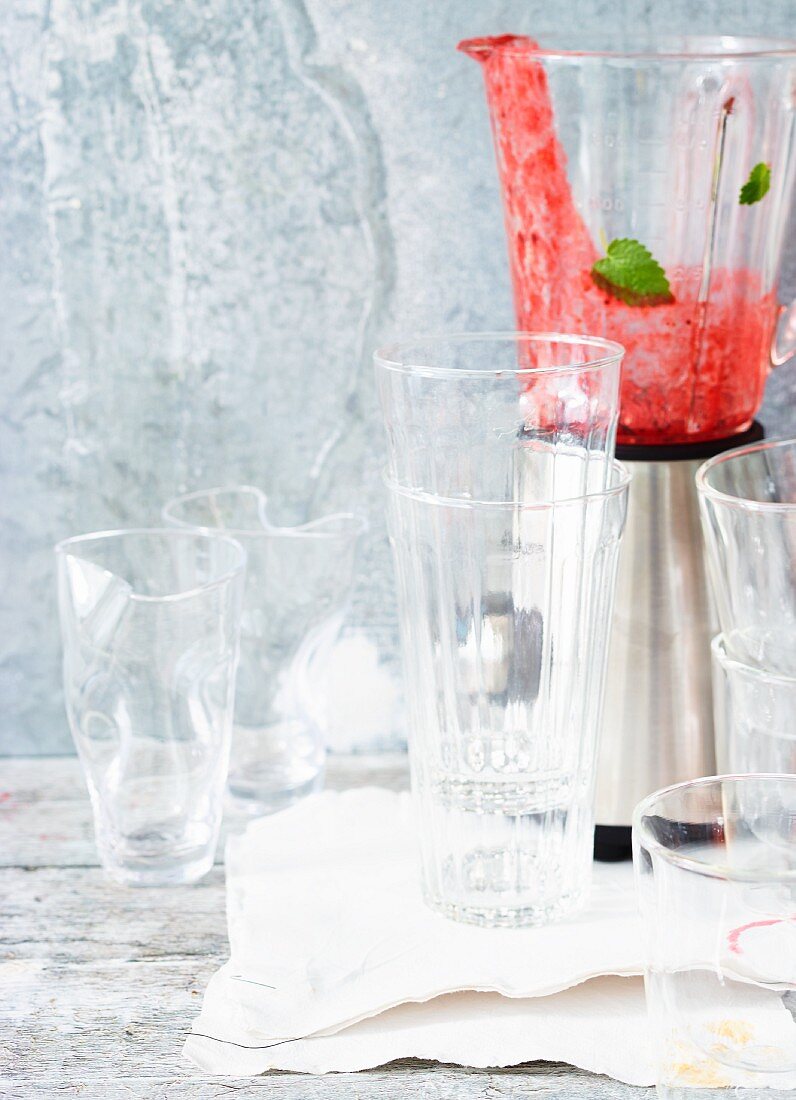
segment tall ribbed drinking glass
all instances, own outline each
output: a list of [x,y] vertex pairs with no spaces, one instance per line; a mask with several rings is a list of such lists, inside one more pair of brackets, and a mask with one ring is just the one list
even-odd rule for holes
[[450,917],[484,925],[511,926],[548,922],[574,910],[586,899],[590,878],[595,760],[615,572],[626,507],[628,476],[612,459],[621,348],[604,341],[568,337],[511,335],[441,339],[377,354],[377,375],[390,443],[390,528],[396,566],[408,709],[412,776],[419,817],[424,892],[429,905]]

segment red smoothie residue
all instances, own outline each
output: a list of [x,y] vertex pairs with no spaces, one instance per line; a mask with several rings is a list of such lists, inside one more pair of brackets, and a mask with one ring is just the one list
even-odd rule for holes
[[698,301],[702,270],[697,268],[667,272],[675,301],[662,305],[630,306],[595,286],[590,270],[600,254],[573,199],[566,171],[566,157],[557,135],[545,68],[531,51],[538,48],[532,40],[508,36],[464,42],[459,47],[483,64],[502,186],[518,329],[556,331],[608,336],[627,348],[622,371],[619,442],[645,444],[698,441],[733,435],[748,428],[761,402],[769,364],[769,349],[778,309],[775,291],[763,292],[758,273],[745,269],[712,271],[707,301]]

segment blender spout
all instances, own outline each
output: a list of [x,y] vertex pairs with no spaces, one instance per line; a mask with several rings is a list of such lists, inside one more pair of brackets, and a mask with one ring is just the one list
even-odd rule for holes
[[495,50],[511,44],[516,44],[524,47],[531,43],[527,37],[507,34],[498,36],[482,37],[462,40],[457,46],[457,50],[481,63],[487,62]]

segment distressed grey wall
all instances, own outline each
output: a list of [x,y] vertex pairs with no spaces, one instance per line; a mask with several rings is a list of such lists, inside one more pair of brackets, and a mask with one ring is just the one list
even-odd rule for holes
[[[76,531],[156,521],[160,501],[185,488],[250,481],[285,498],[284,515],[293,519],[336,507],[362,507],[374,522],[347,636],[339,653],[334,744],[388,746],[401,738],[391,574],[381,520],[380,441],[368,355],[376,340],[414,329],[510,327],[512,316],[498,193],[479,71],[453,49],[461,36],[509,31],[604,30],[634,23],[662,30],[793,34],[796,3],[787,0],[673,0],[635,4],[596,0],[7,0],[0,15],[0,335],[2,563],[0,637],[0,752],[70,751],[62,710],[51,551],[54,540]],[[762,417],[773,432],[796,432],[796,373],[791,366],[772,376]],[[796,254],[791,246],[782,294],[796,292]]]

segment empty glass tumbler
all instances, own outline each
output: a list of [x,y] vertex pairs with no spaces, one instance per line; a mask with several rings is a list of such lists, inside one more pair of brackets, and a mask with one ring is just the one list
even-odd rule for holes
[[640,904],[647,938],[647,1002],[657,1055],[658,1095],[669,1100],[717,1100],[722,1097],[775,1100],[796,1096],[796,775],[745,775],[702,779],[655,793],[641,803],[634,815],[634,857]]
[[81,536],[63,541],[56,547],[66,709],[91,796],[99,855],[106,872],[117,881],[130,885],[168,885],[196,881],[212,867],[220,824],[229,753],[246,553],[235,540],[176,531],[126,530]]
[[722,772],[748,773],[759,772],[796,773],[796,677],[777,674],[740,661],[730,653],[723,636],[719,635],[712,642],[714,717],[717,765]]
[[708,461],[698,470],[697,477],[708,567],[720,625],[727,648],[737,659],[783,675],[796,675],[796,440],[763,442],[726,452]]
[[419,819],[423,888],[428,905],[450,917],[482,925],[511,926],[548,922],[578,907],[588,894],[592,848],[595,759],[616,563],[625,514],[628,477],[611,459],[620,348],[566,338],[521,336],[439,341],[378,354],[377,372],[390,439],[389,515],[396,570],[409,725],[411,771]]
[[[390,476],[406,487],[491,501],[542,500],[578,495],[605,485],[612,472],[604,457],[614,454],[622,347],[611,341],[588,337],[510,332],[429,337],[375,352],[376,380],[387,435]],[[542,465],[535,458],[542,449],[546,457]],[[560,453],[562,464],[553,460]]]
[[241,655],[238,669],[229,789],[238,809],[255,814],[270,813],[321,787],[325,764],[325,662],[337,638],[348,603],[354,571],[357,542],[365,525],[359,517],[346,513],[330,515],[298,527],[272,526],[267,515],[267,498],[258,488],[244,487],[204,490],[173,499],[162,512],[166,523],[207,532],[223,530],[241,542],[247,552],[247,572],[241,633]]

